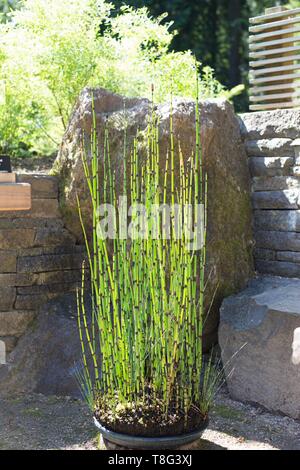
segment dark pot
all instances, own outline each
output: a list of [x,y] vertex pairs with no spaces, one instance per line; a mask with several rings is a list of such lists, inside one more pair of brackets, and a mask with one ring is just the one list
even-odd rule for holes
[[102,435],[104,440],[116,445],[130,449],[150,450],[161,449],[168,449],[177,448],[193,442],[199,439],[210,422],[207,418],[195,432],[172,436],[144,437],[118,433],[107,429],[99,423],[99,422],[94,416],[94,423]]

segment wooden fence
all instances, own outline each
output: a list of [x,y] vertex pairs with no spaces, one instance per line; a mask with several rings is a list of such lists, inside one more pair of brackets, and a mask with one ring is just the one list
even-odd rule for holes
[[265,10],[265,14],[257,17],[251,18],[249,30],[250,34],[249,41],[250,71],[250,110],[256,111],[285,108],[300,107],[300,8],[289,10],[284,7],[276,7]]

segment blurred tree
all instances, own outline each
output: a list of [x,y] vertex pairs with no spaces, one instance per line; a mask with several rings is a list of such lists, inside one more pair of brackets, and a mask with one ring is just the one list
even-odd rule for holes
[[[216,71],[216,77],[226,86],[230,88],[240,83],[247,84],[248,62],[248,29],[249,17],[263,13],[265,8],[291,3],[292,7],[300,6],[300,0],[250,0],[125,0],[113,0],[113,4],[118,7],[124,3],[139,7],[147,6],[152,14],[157,15],[168,12],[167,21],[174,21],[173,28],[179,32],[172,42],[173,49],[177,51],[190,49],[203,64],[211,66]],[[247,110],[248,105],[247,90],[245,93],[236,97],[235,102],[237,110]]]
[[[127,4],[137,7],[146,6],[155,17],[168,11],[168,16],[165,21],[173,21],[173,29],[179,32],[174,38],[171,47],[174,51],[182,51],[190,49],[203,64],[212,67],[215,71],[217,79],[227,87],[231,88],[243,82],[246,86],[245,92],[234,99],[238,111],[246,111],[248,107],[247,87],[248,81],[248,28],[249,18],[263,13],[265,8],[280,5],[286,5],[292,8],[300,7],[300,0],[111,0],[118,12],[120,6]],[[10,10],[16,7],[18,0],[0,0],[0,20],[6,20]]]
[[13,10],[16,8],[18,1],[19,0],[0,0],[0,22],[2,22],[6,21],[11,10]]

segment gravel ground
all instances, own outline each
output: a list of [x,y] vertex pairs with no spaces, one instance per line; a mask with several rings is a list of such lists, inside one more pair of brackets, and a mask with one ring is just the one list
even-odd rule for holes
[[[103,443],[99,442],[98,434],[93,425],[89,412],[81,401],[66,397],[47,397],[37,394],[27,396],[19,396],[7,398],[0,398],[0,450],[29,449],[54,449],[91,450],[104,449]],[[232,450],[268,450],[277,449],[300,450],[300,422],[287,417],[269,413],[259,407],[232,401],[224,389],[217,397],[211,416],[209,428],[203,433],[203,438],[194,445],[194,449],[217,450],[227,449]]]

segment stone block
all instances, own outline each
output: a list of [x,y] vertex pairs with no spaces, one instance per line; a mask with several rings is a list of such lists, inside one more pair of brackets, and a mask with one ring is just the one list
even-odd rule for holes
[[80,281],[58,283],[46,285],[35,285],[24,287],[17,287],[17,295],[15,304],[15,308],[19,310],[37,310],[50,299],[67,292],[75,291],[76,287],[80,287]]
[[296,109],[280,109],[271,111],[240,114],[239,118],[241,133],[243,137],[249,140],[261,139],[280,138],[296,139],[299,137],[299,133],[300,111]]
[[255,230],[275,231],[296,232],[300,232],[300,210],[255,210],[254,213],[254,226]]
[[3,311],[5,312],[10,310],[13,309],[14,304],[16,296],[16,288],[14,287],[0,287],[0,312]]
[[285,261],[297,263],[300,263],[300,252],[281,251],[277,251],[276,256],[277,260],[281,261]]
[[22,249],[18,251],[19,257],[30,256],[51,255],[74,254],[85,254],[86,250],[85,246],[81,245],[65,245],[63,244],[58,246],[52,245],[54,246],[48,246],[29,248]]
[[255,248],[254,251],[254,257],[257,259],[272,261],[276,260],[276,252],[272,250],[257,248]]
[[[55,218],[59,218],[60,214],[59,207],[57,199],[32,199],[32,205],[31,210],[27,211],[22,211],[22,218],[48,218],[46,219]],[[20,216],[20,212],[16,211],[6,211],[4,212],[0,212],[0,218],[17,218]]]
[[73,254],[63,254],[61,255],[57,254],[51,255],[29,256],[19,256],[17,264],[17,272],[20,273],[40,273],[48,271],[53,271],[73,269],[81,269],[82,262],[85,258],[85,255],[80,253],[75,253]]
[[24,248],[28,247],[33,246],[34,241],[35,237],[35,229],[0,229],[0,249],[2,250],[9,249],[7,250],[13,249]]
[[[72,270],[58,271],[39,273],[17,273],[15,276],[13,285],[17,286],[19,288],[23,287],[38,286],[48,285],[55,284],[66,284],[74,282],[79,282],[81,279],[81,270],[80,269],[76,270]],[[1,273],[0,275],[0,282],[1,280]],[[88,272],[87,277],[88,279]]]
[[275,261],[271,261],[256,259],[255,264],[256,268],[259,273],[292,278],[300,277],[300,264],[293,262]]
[[10,251],[4,250],[6,251],[0,251],[0,273],[12,273],[16,272],[17,258],[16,251]]
[[294,156],[294,150],[292,146],[291,148],[292,141],[291,139],[283,138],[274,138],[270,139],[247,140],[245,143],[246,151],[249,156],[280,157]]
[[284,176],[288,176],[292,174],[292,167],[294,163],[294,157],[249,157],[249,165],[251,174],[253,177],[268,176],[266,177]]
[[75,245],[75,237],[71,235],[68,231],[62,228],[58,230],[50,228],[51,229],[46,228],[42,229],[37,229],[36,236],[34,241],[34,245],[38,247],[38,246],[65,245]]
[[49,297],[45,294],[20,295],[18,294],[16,298],[15,307],[18,310],[38,310],[43,304],[47,302],[48,298]]
[[256,239],[256,246],[259,248],[264,248],[273,250],[284,251],[300,251],[300,233],[288,232],[266,231],[257,231],[255,239]]
[[[16,347],[8,359],[8,367],[0,368],[0,393],[7,395],[22,393],[40,393],[60,396],[65,395],[80,398],[80,392],[74,376],[74,369],[80,368],[81,362],[81,350],[76,315],[76,296],[72,293],[50,301],[42,307],[33,325],[20,339]],[[90,326],[91,310],[89,296],[86,303],[87,319]]]
[[41,285],[62,284],[66,284],[81,281],[81,270],[79,269],[77,270],[73,270],[59,271],[40,273],[35,275],[35,282],[32,283],[32,285],[36,284],[37,285]]
[[249,287],[240,293],[224,300],[221,309],[219,332],[219,341],[223,363],[227,365],[225,369],[228,388],[231,396],[236,399],[243,401],[256,403],[272,411],[283,413],[296,419],[300,419],[300,280],[274,277],[263,277],[251,281]]
[[45,228],[54,229],[58,230],[63,228],[63,223],[62,219],[58,218],[31,218],[27,217],[27,218],[20,217],[20,213],[18,218],[0,218],[0,229],[28,229]]
[[299,189],[289,189],[291,190],[275,191],[264,191],[256,192],[252,194],[252,201],[254,209],[299,209]]
[[16,274],[14,273],[10,274],[0,274],[0,286],[3,287],[7,287],[16,286]]
[[32,194],[32,199],[53,199],[58,198],[58,180],[56,177],[52,176],[36,174],[18,174],[17,177],[17,181],[20,182],[27,183],[31,184]]
[[21,336],[25,332],[29,325],[35,317],[35,313],[32,311],[18,311],[14,310],[16,311],[0,312],[0,336]]
[[47,296],[52,294],[56,294],[70,291],[79,286],[79,278],[77,281],[48,284],[44,284],[21,287],[17,287],[17,293],[19,297],[19,295],[28,296],[43,295]]
[[295,177],[277,176],[272,177],[254,177],[252,181],[252,187],[253,191],[278,191],[297,188],[300,189],[300,179]]

